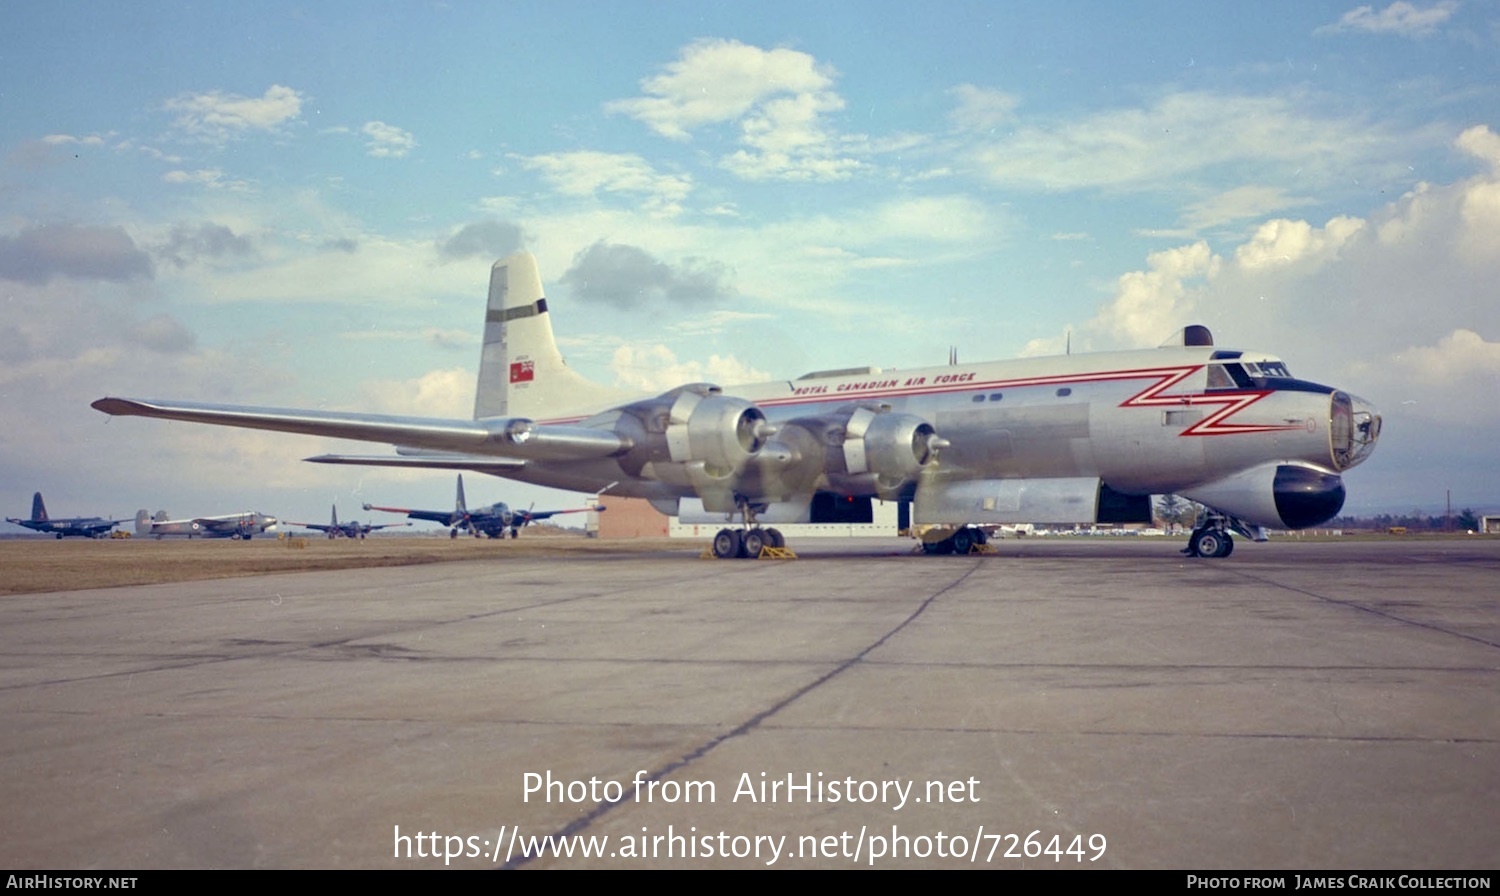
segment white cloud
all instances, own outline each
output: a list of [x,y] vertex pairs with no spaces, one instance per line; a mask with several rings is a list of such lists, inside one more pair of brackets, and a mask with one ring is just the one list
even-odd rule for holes
[[654,214],[670,216],[681,211],[681,203],[692,190],[692,179],[685,175],[664,174],[657,171],[639,155],[578,151],[518,158],[524,167],[539,172],[558,192],[572,196],[593,196],[603,192],[648,196],[648,209]]
[[1412,377],[1425,384],[1448,388],[1469,381],[1483,381],[1485,394],[1492,394],[1500,385],[1500,342],[1488,341],[1472,330],[1456,329],[1433,345],[1410,347],[1396,354],[1393,359],[1402,374]]
[[361,128],[361,132],[368,137],[367,150],[370,156],[378,158],[403,158],[417,145],[413,133],[381,121],[369,121]]
[[361,386],[362,396],[361,409],[373,413],[453,419],[467,419],[472,415],[476,383],[474,370],[466,367],[430,371],[415,379],[401,380],[373,380],[364,382]]
[[764,50],[732,40],[700,40],[686,47],[677,61],[669,64],[663,73],[644,79],[640,85],[647,96],[610,103],[606,109],[636,118],[663,136],[684,140],[695,127],[741,119],[770,98],[782,95],[820,95],[832,88],[833,69],[818,65],[810,55],[789,49]]
[[1299,205],[1307,204],[1309,200],[1290,196],[1281,187],[1261,185],[1246,185],[1223,192],[1203,201],[1187,206],[1184,212],[1184,223],[1192,234],[1207,229],[1249,219],[1256,219]]
[[93,147],[103,146],[105,138],[97,134],[80,137],[62,134],[50,134],[41,138],[42,142],[51,145],[73,145]]
[[724,386],[767,381],[770,376],[730,356],[711,355],[707,361],[679,361],[675,353],[664,344],[648,345],[621,345],[616,349],[610,364],[617,386],[649,392],[662,391],[693,382],[711,382]]
[[175,169],[164,173],[161,178],[164,182],[177,185],[193,185],[239,192],[249,191],[252,185],[245,180],[227,178],[224,171],[218,168],[190,170]]
[[182,95],[166,102],[163,108],[177,114],[172,126],[179,132],[219,143],[249,132],[274,132],[299,117],[303,98],[299,91],[280,85],[273,85],[260,97],[248,97],[216,91]]
[[1370,5],[1360,6],[1345,13],[1337,23],[1315,29],[1319,34],[1355,31],[1411,37],[1429,34],[1448,21],[1460,5],[1454,0],[1448,0],[1424,7],[1402,0],[1398,0],[1378,12]]
[[1365,226],[1364,220],[1348,217],[1340,217],[1329,221],[1323,228],[1314,228],[1305,221],[1282,219],[1271,220],[1261,225],[1249,241],[1237,248],[1234,253],[1235,263],[1243,268],[1252,268],[1264,265],[1287,265],[1310,261],[1320,263],[1337,251],[1344,243]]
[[1147,260],[1148,270],[1125,273],[1117,282],[1115,298],[1094,321],[1093,326],[1120,342],[1135,348],[1156,345],[1186,323],[1197,302],[1196,289],[1216,275],[1222,261],[1202,241],[1190,245],[1151,254]]
[[962,84],[948,91],[957,100],[957,106],[950,114],[951,119],[960,129],[974,131],[989,131],[1012,120],[1019,101],[1014,95],[995,89],[983,88],[970,84]]
[[1194,176],[1204,176],[1218,168],[1232,166],[1242,180],[1270,173],[1283,180],[1294,173],[1304,181],[1349,178],[1350,172],[1386,165],[1398,135],[1375,126],[1309,112],[1309,104],[1289,97],[1230,95],[1207,92],[1188,92],[1169,95],[1145,106],[1109,110],[1071,121],[1022,124],[977,147],[970,156],[981,175],[995,183],[1014,188],[1060,191],[1101,188],[1132,191],[1169,187],[1177,190]]
[[861,139],[840,138],[826,125],[826,117],[845,108],[843,99],[832,89],[836,72],[805,53],[788,49],[766,50],[731,40],[701,40],[689,45],[664,72],[641,81],[645,96],[609,103],[606,109],[631,116],[666,138],[686,140],[697,127],[738,122],[742,149],[722,157],[721,166],[742,179],[829,181],[846,179],[865,165],[849,153],[849,144],[864,143]]

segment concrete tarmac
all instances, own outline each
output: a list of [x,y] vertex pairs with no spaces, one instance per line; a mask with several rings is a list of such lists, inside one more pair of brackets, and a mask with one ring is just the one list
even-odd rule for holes
[[[0,864],[13,868],[912,867],[1238,869],[1495,869],[1500,849],[1500,539],[1240,545],[1227,560],[1188,560],[1165,538],[1007,540],[993,556],[919,558],[898,540],[801,542],[799,561],[712,561],[688,549],[617,555],[505,559],[7,597],[0,602]],[[550,835],[543,857],[521,857],[520,845]]]

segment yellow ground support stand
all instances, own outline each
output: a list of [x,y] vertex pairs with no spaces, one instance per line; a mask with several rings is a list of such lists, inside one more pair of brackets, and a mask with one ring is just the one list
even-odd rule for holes
[[[779,548],[764,546],[757,557],[748,559],[777,560],[794,560],[799,558],[791,549],[783,547]],[[718,559],[713,551],[711,542],[700,554],[700,559]]]

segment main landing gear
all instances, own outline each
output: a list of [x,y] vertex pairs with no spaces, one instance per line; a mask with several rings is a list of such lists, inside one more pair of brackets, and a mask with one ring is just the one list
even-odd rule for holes
[[[922,552],[927,555],[939,555],[956,554],[965,555],[975,552],[977,547],[983,552],[993,552],[993,548],[986,548],[988,537],[983,529],[969,527],[963,527],[953,530],[945,537],[921,541]],[[930,537],[935,533],[928,533]]]
[[766,549],[779,551],[785,548],[785,540],[781,532],[774,528],[763,528],[756,523],[756,509],[746,499],[738,498],[737,508],[743,519],[743,528],[724,528],[717,532],[711,545],[712,556],[719,559],[749,558],[758,559]]
[[758,558],[765,548],[781,549],[785,547],[785,540],[781,532],[774,528],[763,528],[756,526],[744,530],[732,528],[721,529],[715,536],[712,543],[713,556],[720,559],[747,558]]

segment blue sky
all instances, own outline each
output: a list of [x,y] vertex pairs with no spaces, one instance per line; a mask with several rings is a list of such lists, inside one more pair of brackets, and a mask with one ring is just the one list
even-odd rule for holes
[[[453,485],[447,474],[325,468],[299,458],[345,447],[324,440],[125,419],[109,423],[87,403],[106,394],[467,417],[489,263],[520,247],[539,255],[559,338],[572,365],[595,379],[653,390],[699,379],[730,383],[858,364],[903,367],[1009,356],[1155,345],[1186,322],[1208,323],[1222,345],[1278,352],[1296,374],[1366,396],[1386,414],[1385,438],[1372,459],[1349,475],[1351,512],[1463,506],[1499,510],[1500,246],[1500,6],[1470,3],[956,3],[702,4],[286,3],[8,4],[0,37],[0,494],[6,515],[23,515],[38,488],[55,513],[131,515],[139,506],[197,515],[255,508],[293,519],[323,520],[332,501],[447,506]],[[471,499],[564,507],[577,497],[476,476]]]

